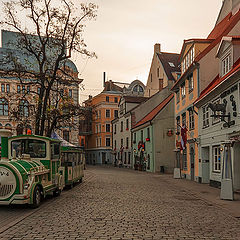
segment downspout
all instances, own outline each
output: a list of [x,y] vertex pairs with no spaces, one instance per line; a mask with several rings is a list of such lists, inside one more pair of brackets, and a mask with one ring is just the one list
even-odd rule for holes
[[151,130],[152,142],[152,152],[153,166],[153,171],[155,174],[155,145],[154,142],[155,144],[154,140],[153,131],[154,133],[153,128],[152,121],[150,121]]
[[197,86],[198,90],[197,94],[198,92],[198,98],[200,95],[200,72],[199,67],[200,67],[198,63],[197,66]]

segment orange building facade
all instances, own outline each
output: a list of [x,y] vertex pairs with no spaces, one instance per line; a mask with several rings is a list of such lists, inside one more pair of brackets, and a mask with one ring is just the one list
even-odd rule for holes
[[[97,95],[98,96],[90,97],[85,103],[86,107],[90,107],[92,110],[92,130],[90,135],[85,136],[85,140],[81,140],[82,142],[85,141],[86,157],[86,162],[90,164],[107,164],[112,163],[114,156],[112,152],[112,128],[111,121],[118,116],[118,104],[120,97],[122,93],[120,87],[114,86],[113,87],[113,83],[106,82],[106,85],[112,84],[111,88],[105,87],[104,91]],[[84,139],[81,135],[79,139]]]
[[[198,115],[197,110],[194,106],[194,101],[198,98],[199,94],[199,68],[198,64],[194,62],[195,58],[207,47],[208,47],[212,40],[200,39],[191,39],[189,40],[185,40],[182,49],[180,56],[181,68],[181,76],[172,89],[175,93],[175,101],[176,133],[176,167],[181,168],[182,177],[193,180],[197,181],[198,177]],[[185,148],[181,150],[181,129],[185,126],[187,130],[187,140]]]

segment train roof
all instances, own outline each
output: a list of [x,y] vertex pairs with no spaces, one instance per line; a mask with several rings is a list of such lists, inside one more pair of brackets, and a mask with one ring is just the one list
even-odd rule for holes
[[54,139],[48,137],[36,135],[19,135],[17,136],[13,136],[9,138],[10,140],[13,139],[27,139],[36,138],[46,140],[53,142],[59,142],[60,144],[60,140]]

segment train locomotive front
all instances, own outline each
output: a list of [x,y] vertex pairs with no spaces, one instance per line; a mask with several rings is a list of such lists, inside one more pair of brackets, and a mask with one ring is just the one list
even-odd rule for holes
[[60,162],[60,142],[49,138],[31,135],[24,135],[8,138],[2,137],[2,158],[0,162],[0,204],[4,205],[13,204],[30,204],[34,207],[38,207],[42,199],[48,194],[59,195],[64,186],[64,168],[61,167]]

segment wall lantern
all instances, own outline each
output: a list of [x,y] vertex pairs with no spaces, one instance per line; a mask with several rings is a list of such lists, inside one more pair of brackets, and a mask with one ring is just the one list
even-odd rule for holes
[[173,130],[169,129],[167,132],[167,136],[171,137],[173,134]]

